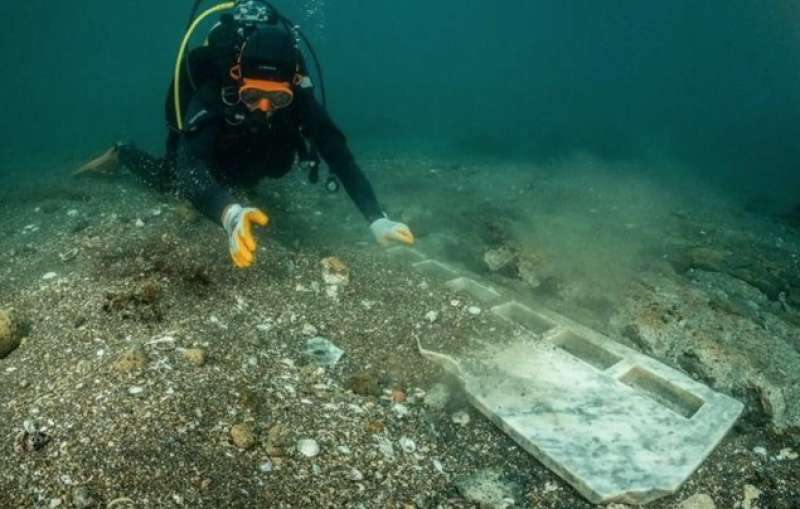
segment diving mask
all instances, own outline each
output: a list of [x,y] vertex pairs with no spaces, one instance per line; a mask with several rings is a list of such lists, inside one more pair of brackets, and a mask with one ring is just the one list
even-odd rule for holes
[[268,112],[287,107],[293,102],[293,93],[289,83],[285,82],[278,82],[262,80],[244,79],[239,89],[239,97],[241,102],[253,110],[258,109],[264,112]]

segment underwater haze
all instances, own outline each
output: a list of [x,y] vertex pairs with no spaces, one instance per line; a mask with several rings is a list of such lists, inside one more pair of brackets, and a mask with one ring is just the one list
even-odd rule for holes
[[[0,165],[0,508],[335,508],[378,509],[497,507],[588,509],[616,501],[656,509],[700,507],[800,509],[800,1],[789,0],[273,0],[313,43],[324,73],[310,72],[346,142],[305,92],[269,81],[275,68],[297,78],[290,32],[271,23],[248,34],[242,72],[250,81],[201,83],[204,70],[227,75],[235,52],[225,44],[193,54],[210,58],[191,68],[198,92],[184,112],[187,127],[174,158],[156,159],[165,153],[167,89],[194,0],[2,1]],[[321,169],[297,156],[308,143],[326,157]],[[216,17],[201,23],[189,46],[199,48]],[[293,55],[276,65],[274,47]]]
[[[743,0],[645,2],[515,1],[371,2],[350,0],[275,2],[302,26],[316,44],[325,71],[331,112],[352,140],[390,140],[394,147],[422,143],[438,151],[497,156],[515,155],[546,160],[581,151],[612,160],[674,160],[729,186],[745,186],[775,194],[775,200],[792,200],[784,191],[798,189],[800,150],[800,8],[796,2]],[[5,104],[1,150],[6,165],[35,151],[57,157],[98,149],[118,139],[132,139],[158,150],[164,133],[163,110],[164,91],[192,2],[121,1],[45,2],[10,2],[2,8],[6,25],[0,37],[0,51],[7,68],[1,85]]]

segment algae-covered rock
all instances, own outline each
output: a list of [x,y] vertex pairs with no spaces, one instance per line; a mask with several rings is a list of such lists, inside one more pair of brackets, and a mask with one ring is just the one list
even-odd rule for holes
[[241,423],[234,425],[231,429],[230,434],[232,443],[237,447],[244,450],[252,448],[256,443],[257,440],[254,428],[251,423]]
[[19,346],[20,342],[20,335],[19,326],[12,310],[0,310],[0,358],[4,358]]
[[127,373],[135,370],[144,368],[146,365],[148,360],[144,351],[138,347],[134,347],[127,350],[120,355],[114,363],[113,367],[116,370],[123,373]]

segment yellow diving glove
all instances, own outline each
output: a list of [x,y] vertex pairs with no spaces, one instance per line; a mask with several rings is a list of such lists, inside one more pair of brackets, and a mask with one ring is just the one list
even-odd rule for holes
[[410,230],[405,224],[392,221],[386,218],[381,218],[376,220],[370,225],[370,229],[377,242],[384,247],[393,241],[407,245],[412,245],[414,242],[414,237]]
[[253,224],[264,226],[268,223],[268,216],[259,209],[250,207],[244,208],[238,204],[232,204],[225,208],[222,215],[222,224],[229,237],[229,251],[234,264],[237,268],[245,268],[250,266],[253,262],[256,249],[256,242],[252,233]]

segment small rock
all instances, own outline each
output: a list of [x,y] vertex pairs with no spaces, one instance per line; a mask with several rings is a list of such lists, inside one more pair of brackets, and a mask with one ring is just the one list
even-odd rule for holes
[[364,475],[359,470],[355,468],[351,468],[351,469],[348,475],[348,479],[352,481],[361,481],[364,479]]
[[57,277],[57,273],[55,272],[47,272],[49,273],[45,273],[42,277],[43,280],[48,280],[53,279]]
[[206,360],[206,354],[204,350],[196,348],[192,348],[183,350],[182,354],[185,359],[197,367],[201,367],[205,364]]
[[38,430],[34,423],[26,420],[23,425],[24,429],[17,434],[15,438],[15,452],[20,453],[25,453],[38,451],[45,447],[50,441],[50,437],[42,431]]
[[308,458],[316,457],[320,452],[320,447],[316,440],[312,439],[300,439],[297,443],[297,449],[300,454]]
[[504,509],[514,506],[519,488],[516,484],[507,479],[500,471],[492,469],[483,469],[465,478],[456,481],[456,487],[465,499],[479,506],[494,509]]
[[405,392],[399,389],[396,389],[391,391],[391,400],[395,402],[402,402],[406,400],[407,396]]
[[366,426],[366,431],[372,433],[382,433],[385,429],[385,425],[380,421],[369,421]]
[[386,459],[390,459],[394,458],[394,447],[391,441],[386,437],[381,435],[376,439],[377,443],[377,447]]
[[326,338],[318,336],[307,340],[305,346],[304,354],[320,367],[331,368],[335,366],[343,355],[344,351],[339,348]]
[[132,386],[127,389],[128,394],[133,395],[138,395],[143,393],[144,391],[144,387],[140,386]]
[[428,312],[427,312],[425,316],[425,317],[428,321],[432,323],[436,321],[437,320],[439,315],[438,312],[432,310]]
[[259,470],[263,473],[268,473],[272,471],[273,469],[273,465],[272,461],[268,460],[264,462],[262,462],[259,466]]
[[502,247],[492,250],[487,250],[484,254],[484,261],[491,272],[495,272],[500,270],[512,263],[515,257],[512,251],[506,247]]
[[336,257],[328,257],[321,260],[323,281],[329,285],[340,286],[344,286],[349,283],[350,275],[350,271],[346,264],[343,261]]
[[90,491],[86,486],[81,486],[74,489],[72,495],[72,504],[77,509],[88,509],[97,505],[97,502]]
[[476,306],[471,306],[469,307],[468,308],[468,313],[474,316],[477,315],[479,315],[481,312],[481,308]]
[[382,395],[382,390],[379,378],[377,374],[372,372],[363,372],[350,378],[347,383],[347,388],[354,392],[356,394],[364,396],[373,396],[378,397]]
[[144,227],[145,225],[144,221],[140,218],[137,218],[134,224],[135,224],[136,227]]
[[753,449],[753,452],[758,455],[765,457],[767,456],[767,449],[764,447],[758,446]]
[[713,500],[708,494],[696,494],[681,502],[676,509],[717,509]]
[[312,336],[312,337],[317,335],[318,331],[316,327],[308,323],[306,323],[305,325],[304,323],[302,330],[302,334],[305,336]]
[[468,413],[464,411],[456,411],[451,417],[452,422],[462,426],[466,426],[470,421],[470,417]]
[[20,345],[20,340],[19,327],[14,313],[10,310],[0,310],[0,359],[4,358],[13,351]]
[[408,407],[400,403],[395,403],[392,407],[392,409],[397,417],[397,418],[401,419],[408,415],[409,411]]
[[758,505],[754,503],[760,496],[762,492],[761,490],[754,486],[747,483],[744,487],[744,499],[741,505],[742,509],[758,509]]
[[794,452],[791,448],[783,448],[775,458],[780,461],[787,460],[795,460],[799,458],[798,453]]
[[256,435],[252,425],[249,423],[241,423],[233,426],[230,431],[230,436],[234,445],[240,449],[246,450],[252,448],[256,443]]
[[144,368],[146,365],[148,360],[144,351],[139,347],[133,347],[122,353],[113,364],[113,368],[118,371],[124,373],[128,373],[134,370]]

